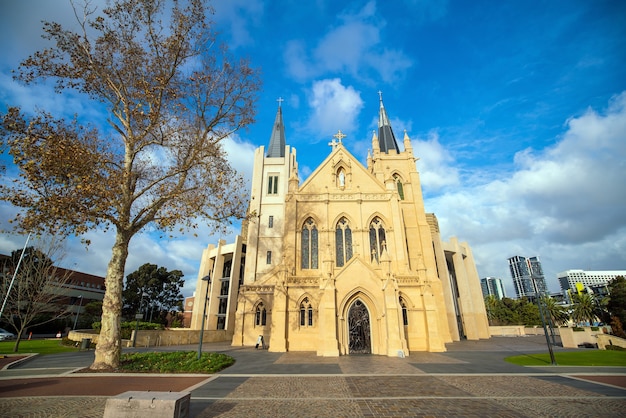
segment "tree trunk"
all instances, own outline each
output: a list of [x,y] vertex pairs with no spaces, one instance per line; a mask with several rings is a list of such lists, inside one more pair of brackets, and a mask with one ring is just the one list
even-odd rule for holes
[[101,328],[95,352],[95,359],[90,368],[96,370],[118,369],[121,355],[121,329],[122,295],[125,264],[128,256],[129,236],[118,230],[116,234],[116,238],[115,243],[112,249],[112,256],[108,265],[105,283],[106,289],[102,307]]
[[19,351],[19,347],[21,340],[21,333],[19,333],[17,337],[14,345],[13,352],[16,353]]

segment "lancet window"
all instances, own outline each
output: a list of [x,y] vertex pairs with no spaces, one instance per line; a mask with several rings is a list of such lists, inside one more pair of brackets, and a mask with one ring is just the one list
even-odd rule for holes
[[394,179],[396,184],[397,190],[400,200],[404,200],[404,195],[402,179],[399,175],[395,174],[393,177]]
[[402,312],[403,324],[404,326],[408,326],[408,313],[406,303],[401,296],[399,299],[399,302],[401,306]]
[[371,261],[374,262],[379,262],[380,258],[383,248],[386,247],[386,236],[384,226],[380,218],[379,217],[375,217],[370,224],[369,232]]
[[305,298],[300,305],[300,326],[304,327],[307,326],[309,327],[313,326],[313,309],[311,304],[308,298]]
[[315,223],[312,218],[308,218],[303,224],[301,236],[301,265],[302,269],[318,269],[318,231]]
[[257,306],[255,314],[255,325],[258,326],[265,326],[266,322],[267,312],[263,304],[264,303],[259,303]]
[[341,267],[345,265],[345,263],[351,259],[353,254],[352,245],[352,234],[348,220],[343,216],[336,225],[336,266]]

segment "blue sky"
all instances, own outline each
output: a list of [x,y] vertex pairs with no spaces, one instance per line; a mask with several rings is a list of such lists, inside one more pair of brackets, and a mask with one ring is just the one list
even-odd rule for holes
[[[413,143],[424,192],[426,210],[437,214],[444,239],[454,236],[471,244],[480,276],[502,277],[509,295],[514,296],[507,260],[512,255],[540,256],[550,290],[557,291],[556,273],[569,269],[626,270],[626,4],[622,1],[423,1],[300,1],[216,0],[215,26],[234,54],[247,58],[262,71],[263,88],[258,101],[257,123],[226,141],[233,165],[249,177],[254,147],[268,144],[279,96],[286,100],[282,103],[288,143],[296,148],[302,182],[331,151],[327,144],[339,128],[348,135],[343,141],[347,148],[364,162],[378,115],[378,90],[382,91],[384,102],[397,138],[406,130]],[[9,70],[45,43],[40,39],[42,18],[73,25],[69,0],[0,0],[0,107],[8,103],[97,117],[94,106],[77,95],[56,95],[45,86],[25,87],[12,82]],[[202,249],[219,238],[205,233],[199,237],[181,236],[164,241],[149,233],[133,238],[127,274],[146,261],[182,270],[186,276],[185,296],[192,294]],[[87,251],[75,240],[67,243],[66,267],[104,276],[113,237],[95,230],[86,235],[93,243]],[[24,245],[24,236],[0,235],[0,252],[7,253]],[[0,208],[0,228],[16,210],[3,204]]]

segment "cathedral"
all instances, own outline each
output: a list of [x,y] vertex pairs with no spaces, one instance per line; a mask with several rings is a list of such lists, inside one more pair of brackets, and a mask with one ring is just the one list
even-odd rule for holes
[[[254,346],[263,336],[263,343],[273,352],[300,351],[316,352],[320,356],[335,356],[366,353],[402,357],[421,351],[441,352],[446,350],[445,343],[462,340],[489,338],[489,329],[479,279],[470,247],[454,238],[442,242],[436,216],[425,211],[416,158],[407,132],[399,145],[380,97],[378,130],[373,135],[365,166],[345,147],[341,130],[333,137],[329,154],[305,181],[300,181],[295,149],[287,145],[281,106],[277,111],[268,147],[261,146],[255,151],[249,210],[250,216],[227,261],[220,268],[221,286],[212,286],[211,294],[223,295],[209,312],[216,313],[212,329],[227,329],[233,346]],[[215,270],[216,247],[208,246],[213,255],[204,254],[196,294],[209,293],[206,273]]]

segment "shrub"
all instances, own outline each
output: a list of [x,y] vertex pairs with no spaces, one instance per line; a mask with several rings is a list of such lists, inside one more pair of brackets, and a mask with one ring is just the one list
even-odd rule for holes
[[573,331],[576,332],[580,332],[584,331],[584,328],[582,327],[573,327]]
[[605,348],[606,350],[621,351],[626,351],[626,348],[620,346],[614,345],[606,345]]
[[120,363],[120,369],[127,372],[164,373],[213,373],[218,372],[235,363],[235,359],[223,353],[203,353],[199,361],[196,352],[153,352],[151,353],[127,353],[122,355]]

